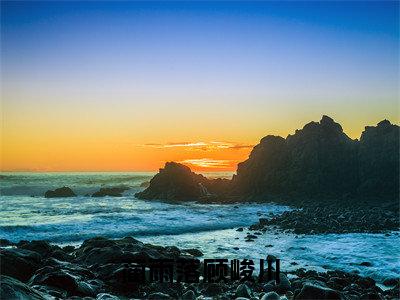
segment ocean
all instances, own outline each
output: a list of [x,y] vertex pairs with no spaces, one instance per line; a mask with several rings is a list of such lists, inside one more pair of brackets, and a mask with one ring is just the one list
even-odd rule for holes
[[[16,242],[23,240],[43,240],[62,245],[79,245],[83,240],[96,236],[115,238],[131,236],[145,242],[162,245],[174,245],[180,248],[196,248],[204,252],[204,258],[246,258],[258,260],[270,254],[281,258],[281,271],[288,271],[303,267],[320,271],[337,269],[349,272],[354,271],[363,276],[370,276],[379,282],[388,277],[396,277],[400,272],[400,232],[393,232],[389,235],[357,233],[347,234],[297,235],[276,229],[272,229],[259,236],[254,242],[246,242],[247,227],[257,222],[259,218],[267,218],[292,208],[271,203],[259,204],[249,203],[220,205],[216,204],[202,204],[191,202],[176,204],[159,201],[144,201],[135,198],[134,194],[142,189],[141,184],[149,181],[155,173],[4,173],[0,174],[0,238]],[[115,187],[122,186],[129,188],[121,197],[110,197],[94,198],[89,195],[103,187]],[[45,191],[68,185],[79,196],[71,198],[44,198]],[[208,177],[230,177],[233,173],[206,173]],[[373,264],[369,267],[361,266],[360,263],[367,261]],[[243,233],[236,230],[240,227],[245,227]]]

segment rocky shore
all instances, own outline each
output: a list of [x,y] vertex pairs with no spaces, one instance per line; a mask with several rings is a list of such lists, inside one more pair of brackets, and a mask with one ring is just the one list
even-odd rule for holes
[[394,203],[387,203],[387,205],[382,204],[378,206],[374,205],[364,204],[359,206],[350,204],[344,205],[338,205],[335,203],[327,203],[318,205],[309,203],[302,203],[299,208],[292,210],[271,218],[260,218],[258,223],[254,224],[249,227],[250,230],[266,230],[270,226],[277,226],[283,230],[289,230],[296,234],[314,234],[337,233],[386,233],[400,229],[400,222],[398,214],[399,208],[398,204]]
[[[361,277],[356,274],[339,271],[330,271],[322,273],[310,270],[299,269],[289,274],[280,273],[280,283],[263,281],[235,281],[204,283],[201,277],[199,283],[154,283],[137,284],[127,281],[124,275],[137,260],[163,259],[167,258],[177,260],[192,259],[203,254],[195,249],[182,249],[145,244],[131,237],[114,240],[99,237],[86,240],[78,247],[69,246],[61,247],[42,241],[24,241],[14,244],[5,240],[1,240],[1,299],[165,299],[260,299],[264,300],[321,299],[399,299],[399,278],[389,278],[383,282],[386,288],[380,288],[372,278]],[[199,267],[201,275],[203,265]]]

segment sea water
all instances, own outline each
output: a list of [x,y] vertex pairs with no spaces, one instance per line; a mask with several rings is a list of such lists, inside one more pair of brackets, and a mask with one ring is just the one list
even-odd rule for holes
[[[174,245],[180,248],[196,248],[204,252],[204,258],[254,259],[256,264],[260,258],[264,258],[269,254],[280,257],[282,271],[288,271],[303,267],[320,271],[334,269],[359,272],[362,276],[369,276],[379,281],[387,277],[396,277],[400,272],[400,239],[399,232],[392,232],[388,237],[384,234],[345,234],[297,235],[271,228],[252,242],[246,242],[247,227],[262,218],[268,218],[292,208],[271,203],[259,204],[249,203],[221,205],[217,204],[202,204],[191,202],[176,204],[159,201],[144,201],[135,198],[134,194],[142,189],[141,184],[149,181],[155,173],[0,173],[0,237],[15,242],[22,240],[45,240],[62,245],[69,244],[77,245],[86,239],[96,236],[103,236],[113,238],[132,236],[144,242],[162,245]],[[127,187],[122,197],[106,197],[96,198],[89,196],[102,187],[118,187]],[[78,197],[66,198],[43,198],[45,191],[65,186],[73,189]],[[231,177],[231,173],[207,173],[208,177]],[[364,261],[372,262],[372,267],[359,266]],[[243,232],[236,231],[237,227],[245,227]]]

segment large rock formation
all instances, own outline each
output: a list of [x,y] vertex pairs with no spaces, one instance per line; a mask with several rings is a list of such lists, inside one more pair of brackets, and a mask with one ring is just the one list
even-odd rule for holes
[[296,196],[344,195],[352,193],[357,180],[356,172],[357,166],[356,156],[357,142],[350,139],[343,131],[340,125],[327,116],[323,116],[320,122],[312,122],[307,124],[300,130],[296,130],[295,135],[290,135],[285,139],[281,137],[270,136],[264,137],[251,153],[249,159],[239,164],[237,174],[234,179],[235,192],[243,195],[260,197],[277,195]]
[[323,116],[320,122],[311,122],[285,139],[280,137],[266,136],[252,151],[248,160],[238,165],[237,175],[233,179],[234,193],[257,198],[276,196],[281,197],[299,197],[303,198],[332,197],[346,198],[359,196],[366,197],[383,197],[393,199],[398,199],[399,193],[399,126],[390,124],[387,120],[381,122],[375,127],[367,127],[362,134],[360,141],[350,139],[343,131],[340,125],[327,116]]
[[359,144],[358,155],[359,173],[358,171],[359,183],[357,187],[357,192],[359,195],[376,197],[393,198],[398,199],[399,195],[399,126],[391,124],[387,119],[378,123],[376,127],[367,126],[361,136]]
[[155,199],[175,201],[190,200],[198,200],[215,199],[221,193],[227,191],[228,180],[220,179],[210,180],[199,174],[192,172],[189,167],[175,162],[167,162],[164,168],[161,168],[158,174],[153,177],[148,188],[143,191],[136,194],[137,197],[143,199]]
[[238,165],[237,173],[230,183],[226,181],[208,180],[204,176],[193,173],[188,167],[175,163],[169,163],[152,179],[148,188],[142,192],[137,194],[138,198],[149,199],[182,200],[199,200],[208,195],[218,195],[210,199],[219,201],[246,200],[266,201],[279,199],[296,200],[330,198],[338,199],[369,198],[373,199],[398,200],[399,196],[399,126],[390,124],[387,120],[382,121],[375,127],[366,127],[359,141],[350,139],[343,131],[342,126],[327,116],[323,116],[320,122],[311,122],[285,139],[278,136],[266,136],[254,147],[248,159]]

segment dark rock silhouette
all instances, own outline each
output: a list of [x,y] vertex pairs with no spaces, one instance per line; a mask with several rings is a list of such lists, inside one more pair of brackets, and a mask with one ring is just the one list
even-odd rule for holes
[[98,191],[92,194],[92,197],[100,197],[109,196],[118,197],[122,197],[122,193],[128,189],[129,188],[123,187],[113,187],[111,188],[102,188]]
[[359,144],[358,158],[359,170],[358,174],[359,178],[359,182],[357,188],[357,193],[362,196],[379,197],[398,199],[399,195],[399,126],[391,124],[387,119],[378,123],[376,127],[371,126],[367,126],[361,136]]
[[151,181],[149,187],[142,192],[136,194],[137,198],[169,200],[249,201],[263,201],[278,200],[294,204],[299,201],[324,198],[347,201],[354,198],[385,200],[399,200],[399,126],[393,125],[385,119],[376,126],[368,126],[362,134],[360,140],[353,140],[344,133],[341,126],[328,116],[323,116],[320,122],[311,122],[285,139],[278,136],[266,136],[253,148],[248,159],[238,165],[237,174],[233,176],[232,181],[219,179],[210,180],[201,175],[193,173],[188,167],[169,161]]
[[135,194],[137,197],[143,199],[155,199],[175,201],[207,199],[213,199],[222,192],[227,190],[225,186],[229,184],[229,180],[220,179],[210,180],[202,175],[192,172],[189,167],[175,162],[167,162],[164,168],[160,169],[159,173],[153,177],[148,188],[143,191]]
[[75,197],[76,195],[72,190],[71,188],[67,187],[61,187],[63,188],[58,188],[54,190],[50,190],[46,191],[44,196],[47,198],[67,197]]
[[357,184],[357,142],[349,138],[343,131],[340,125],[327,116],[323,116],[320,122],[311,122],[307,124],[300,130],[296,130],[295,135],[290,135],[285,139],[281,137],[270,136],[264,137],[251,153],[249,159],[239,164],[237,174],[233,180],[235,192],[249,197],[294,196],[310,197],[327,196],[334,196],[351,194]]

